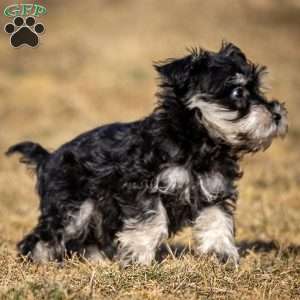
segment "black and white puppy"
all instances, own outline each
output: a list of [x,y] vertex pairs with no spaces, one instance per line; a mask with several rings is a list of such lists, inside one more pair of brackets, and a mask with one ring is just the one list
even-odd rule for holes
[[133,263],[149,265],[155,257],[156,250],[162,241],[185,226],[192,225],[197,252],[201,254],[215,254],[222,260],[229,259],[235,263],[239,262],[239,255],[234,242],[234,225],[233,214],[237,197],[236,181],[241,177],[239,162],[244,154],[267,148],[274,137],[286,135],[287,129],[287,111],[277,100],[268,102],[262,90],[261,81],[266,69],[250,62],[242,51],[231,43],[224,43],[219,51],[192,50],[190,54],[180,59],[170,59],[154,66],[160,77],[157,107],[147,118],[131,123],[116,123],[100,127],[81,135],[50,153],[37,143],[25,142],[10,147],[6,154],[21,153],[21,161],[36,168],[37,190],[41,200],[40,207],[41,212],[37,226],[17,245],[20,253],[38,263],[52,260],[62,260],[67,253],[78,252],[94,260],[108,258],[121,261],[123,265]]

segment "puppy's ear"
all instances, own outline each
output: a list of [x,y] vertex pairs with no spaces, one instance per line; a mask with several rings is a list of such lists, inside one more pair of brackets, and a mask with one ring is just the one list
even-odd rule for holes
[[224,55],[225,56],[233,58],[231,59],[236,59],[241,60],[245,62],[247,61],[245,54],[241,51],[242,50],[232,43],[231,43],[224,41],[223,40],[221,48],[219,52],[220,55]]
[[175,91],[183,91],[188,84],[195,70],[198,70],[199,66],[200,66],[201,62],[206,56],[202,50],[192,49],[190,51],[190,55],[184,57],[180,59],[169,59],[165,61],[160,63],[154,64],[154,67],[159,74],[163,84],[161,85],[167,85],[173,87]]
[[189,77],[190,72],[192,68],[193,61],[191,55],[190,55],[180,59],[169,59],[161,63],[155,64],[154,67],[159,74],[163,82],[166,82],[170,84],[175,85],[179,87],[183,86],[187,81]]

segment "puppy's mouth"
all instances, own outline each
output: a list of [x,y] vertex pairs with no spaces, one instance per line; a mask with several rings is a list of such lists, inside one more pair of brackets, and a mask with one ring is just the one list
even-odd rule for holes
[[264,105],[254,106],[252,109],[246,122],[242,122],[238,123],[244,125],[245,131],[241,130],[240,141],[243,148],[248,150],[248,152],[255,152],[261,150],[266,150],[271,144],[274,138],[279,137],[284,138],[286,135],[288,130],[287,111],[284,105],[277,101],[273,101],[269,103],[269,107],[265,107]]

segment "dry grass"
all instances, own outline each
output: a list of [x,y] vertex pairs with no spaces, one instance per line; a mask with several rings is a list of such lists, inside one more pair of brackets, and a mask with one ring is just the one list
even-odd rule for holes
[[[54,148],[81,132],[100,124],[115,120],[133,120],[150,112],[154,103],[155,75],[151,67],[151,61],[183,54],[186,46],[200,45],[215,49],[219,47],[221,39],[231,40],[240,45],[253,60],[268,65],[271,73],[270,81],[273,95],[285,101],[289,110],[290,132],[287,140],[275,142],[268,151],[247,159],[244,163],[245,175],[240,184],[241,193],[237,214],[237,241],[241,243],[243,255],[240,268],[236,271],[227,266],[219,266],[209,259],[193,257],[189,251],[177,259],[170,255],[160,263],[148,268],[136,267],[120,270],[117,265],[100,266],[81,262],[74,258],[62,267],[54,264],[38,266],[16,261],[15,244],[36,222],[38,202],[33,190],[34,181],[16,161],[0,157],[0,294],[3,299],[76,299],[104,298],[127,299],[184,299],[205,298],[246,299],[293,299],[300,298],[300,136],[299,100],[300,36],[299,26],[300,8],[298,1],[257,0],[233,1],[159,0],[131,1],[64,1],[52,0],[48,5],[48,14],[43,20],[46,25],[47,31],[38,49],[12,49],[4,32],[0,36],[0,114],[1,118],[0,137],[0,149],[2,154],[11,143],[27,139],[38,141],[49,148]],[[188,231],[175,238],[175,242],[189,243],[190,235]],[[8,20],[1,17],[1,27]]]

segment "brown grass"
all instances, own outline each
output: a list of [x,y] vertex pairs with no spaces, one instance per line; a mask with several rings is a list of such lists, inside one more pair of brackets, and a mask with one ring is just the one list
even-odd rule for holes
[[[209,48],[216,49],[224,38],[240,45],[253,60],[269,66],[272,95],[285,101],[289,110],[290,128],[289,136],[284,142],[278,141],[266,152],[246,159],[243,164],[245,175],[240,184],[241,193],[237,213],[237,240],[241,245],[244,253],[239,270],[234,270],[227,266],[220,266],[209,259],[195,257],[188,251],[180,257],[167,256],[161,263],[148,268],[134,267],[122,270],[115,264],[106,266],[94,265],[74,259],[66,262],[63,267],[53,264],[38,266],[16,261],[15,244],[36,222],[38,201],[33,189],[34,180],[17,161],[0,157],[0,294],[3,299],[87,299],[93,298],[122,299],[184,299],[207,298],[236,299],[300,299],[300,147],[299,88],[300,48],[300,6],[297,0],[209,1],[185,0],[70,1],[47,0],[48,15],[42,19],[48,29],[38,49],[12,49],[4,32],[0,35],[0,115],[1,119],[0,136],[0,149],[2,154],[10,144],[22,140],[31,139],[53,149],[83,131],[112,120],[133,120],[149,113],[154,105],[155,75],[151,67],[151,61],[183,54],[187,46],[200,45]],[[185,231],[172,242],[190,244],[189,231]],[[2,17],[1,27],[9,20]],[[2,1],[3,5],[12,1]]]

